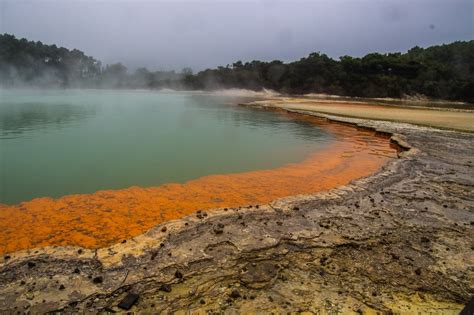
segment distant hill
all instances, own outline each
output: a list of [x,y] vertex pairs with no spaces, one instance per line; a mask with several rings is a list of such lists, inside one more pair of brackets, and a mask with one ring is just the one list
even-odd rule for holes
[[13,35],[3,34],[0,38],[0,85],[4,86],[79,87],[148,88],[201,89],[240,88],[258,90],[265,88],[291,94],[318,93],[366,97],[400,97],[416,95],[422,95],[434,98],[474,102],[474,40],[424,48],[415,47],[404,53],[392,53],[386,54],[372,53],[360,58],[344,56],[336,60],[318,52],[296,61],[288,63],[276,60],[270,62],[254,61],[244,63],[240,61],[215,69],[207,69],[194,75],[190,69],[184,69],[181,73],[156,71],[152,72],[145,68],[140,68],[132,74],[128,74],[126,67],[119,63],[103,67],[101,62],[76,49],[70,50],[65,48],[17,38]]

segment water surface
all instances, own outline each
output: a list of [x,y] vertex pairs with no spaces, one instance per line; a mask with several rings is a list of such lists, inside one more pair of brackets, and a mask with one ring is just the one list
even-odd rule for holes
[[0,94],[0,203],[12,204],[42,196],[58,197],[70,194],[89,193],[104,189],[116,189],[137,186],[146,187],[175,182],[180,183],[206,175],[239,172],[278,167],[288,163],[301,161],[312,152],[323,148],[331,142],[333,137],[319,127],[266,110],[250,109],[234,105],[238,100],[223,96],[145,91],[60,90],[54,91],[27,90],[2,90]]
[[[137,236],[160,223],[184,217],[197,211],[266,204],[278,198],[303,194],[311,194],[344,185],[355,179],[372,174],[390,159],[396,157],[396,150],[390,147],[388,139],[375,136],[374,132],[329,122],[322,119],[274,110],[250,109],[230,104],[239,100],[207,95],[127,91],[85,91],[9,92],[2,95],[1,116],[1,163],[2,197],[5,202],[23,202],[10,205],[0,204],[0,253],[53,245],[100,248]],[[38,196],[44,197],[23,201]],[[50,196],[63,196],[56,199]]]

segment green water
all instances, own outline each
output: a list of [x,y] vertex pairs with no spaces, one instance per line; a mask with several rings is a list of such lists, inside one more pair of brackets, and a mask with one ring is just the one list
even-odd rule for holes
[[307,123],[294,121],[283,115],[266,110],[252,109],[234,105],[238,100],[228,97],[185,93],[137,91],[64,90],[58,91],[0,90],[0,203],[12,204],[42,196],[58,197],[69,194],[88,193],[103,189],[115,189],[136,186],[146,187],[173,182],[181,182],[212,174],[240,172],[261,169],[274,168],[288,163],[301,161],[309,154],[329,144],[332,138],[316,126]]

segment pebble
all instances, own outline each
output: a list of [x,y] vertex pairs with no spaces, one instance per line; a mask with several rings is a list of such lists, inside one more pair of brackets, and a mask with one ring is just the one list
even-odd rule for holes
[[125,310],[129,310],[137,301],[139,297],[139,295],[134,293],[128,293],[122,300],[118,305],[118,307]]
[[162,284],[159,289],[161,291],[168,292],[168,293],[172,291],[171,285],[169,284]]
[[235,289],[230,293],[230,297],[234,299],[240,298],[241,296],[240,292],[236,289]]
[[98,277],[94,277],[92,281],[94,282],[92,283],[98,284],[103,283],[103,277],[101,276],[96,276]]
[[215,234],[222,234],[225,226],[223,225],[225,224],[219,223],[213,227],[213,230]]
[[423,236],[424,237],[420,237],[422,238],[420,239],[422,243],[429,243],[430,241],[428,238]]

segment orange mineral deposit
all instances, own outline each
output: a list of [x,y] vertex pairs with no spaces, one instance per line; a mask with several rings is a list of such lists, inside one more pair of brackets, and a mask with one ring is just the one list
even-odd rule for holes
[[180,184],[172,183],[154,187],[132,187],[125,189],[99,191],[91,194],[69,195],[57,199],[47,198],[38,198],[15,205],[0,205],[0,253],[4,253],[52,245],[70,245],[91,248],[104,247],[128,238],[136,236],[162,222],[183,217],[198,210],[225,207],[233,207],[251,204],[264,204],[278,198],[300,194],[310,194],[348,184],[351,180],[370,175],[380,169],[388,160],[396,157],[397,150],[390,146],[387,137],[376,136],[374,132],[329,122],[313,117],[282,113],[317,124],[335,136],[336,140],[328,147],[309,156],[299,163],[286,165],[278,168],[231,174],[210,175]]

